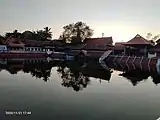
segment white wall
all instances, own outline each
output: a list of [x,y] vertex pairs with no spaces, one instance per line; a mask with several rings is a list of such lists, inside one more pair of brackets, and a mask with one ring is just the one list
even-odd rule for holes
[[7,51],[7,46],[5,45],[0,45],[0,51]]
[[148,58],[158,57],[157,56],[157,54],[155,53],[148,53]]

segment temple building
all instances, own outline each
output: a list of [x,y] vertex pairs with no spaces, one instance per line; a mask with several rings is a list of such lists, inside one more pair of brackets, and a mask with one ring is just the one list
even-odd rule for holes
[[113,41],[112,37],[102,37],[100,38],[89,38],[85,39],[83,43],[84,45],[83,49],[88,50],[107,50],[113,48]]
[[19,51],[23,52],[21,51],[32,52],[42,52],[53,51],[53,50],[58,43],[59,43],[58,40],[47,40],[43,41],[35,40],[22,39],[10,37],[5,41],[3,47],[5,44],[7,51],[21,52]]
[[150,57],[152,56],[152,53],[150,53],[150,49],[154,47],[154,44],[148,40],[144,38],[138,34],[136,36],[127,42],[120,43],[122,44],[118,46],[117,45],[116,43],[115,46],[115,47],[117,51],[119,47],[119,51],[121,51],[121,53],[123,48],[123,56],[124,55],[131,56]]

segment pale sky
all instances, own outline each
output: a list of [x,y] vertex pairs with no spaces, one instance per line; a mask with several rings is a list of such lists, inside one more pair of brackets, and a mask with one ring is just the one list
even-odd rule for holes
[[137,34],[139,34],[145,37],[149,31],[155,35],[159,33],[160,25],[160,0],[0,0],[0,34],[4,34],[6,32],[10,32],[16,29],[22,32],[26,30],[36,30],[41,29],[47,26],[52,28],[53,35],[53,39],[58,38],[63,30],[63,26],[73,22],[82,21],[89,25],[93,30],[94,28],[94,33],[93,37],[101,37],[103,32],[106,37],[112,36],[114,41],[127,41],[133,37]]

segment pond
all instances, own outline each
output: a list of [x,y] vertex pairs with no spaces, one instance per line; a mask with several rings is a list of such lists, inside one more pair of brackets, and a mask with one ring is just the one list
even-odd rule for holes
[[0,64],[0,110],[0,120],[69,120],[156,120],[160,115],[160,85],[157,83],[160,83],[159,75],[153,73],[149,73],[136,71],[118,71],[113,69],[109,71],[105,70],[100,66],[98,62],[94,61],[90,61],[86,63],[79,63],[75,61],[52,61],[50,62],[34,60],[8,60]]

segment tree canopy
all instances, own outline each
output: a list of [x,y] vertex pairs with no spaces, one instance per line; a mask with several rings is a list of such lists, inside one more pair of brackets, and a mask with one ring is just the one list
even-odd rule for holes
[[154,44],[156,44],[158,39],[160,38],[160,35],[158,34],[153,36],[153,34],[151,33],[147,33],[146,38],[151,42]]
[[4,38],[6,39],[11,36],[15,37],[16,38],[26,39],[41,40],[41,41],[44,40],[51,40],[52,36],[51,28],[47,27],[43,28],[45,29],[34,31],[25,31],[22,33],[18,32],[18,30],[13,30],[15,31],[6,33]]
[[16,38],[20,37],[21,35],[20,31],[19,33],[18,30],[14,30],[13,32],[9,32],[5,34],[5,39],[6,39],[11,36],[15,37]]
[[160,35],[158,34],[153,36],[153,34],[151,33],[147,33],[146,39],[147,38],[149,40],[151,40],[155,42],[156,41],[160,38]]
[[84,39],[87,38],[91,37],[93,34],[93,30],[87,25],[85,25],[87,24],[80,21],[78,21],[78,22],[67,25],[63,27],[64,31],[63,30],[61,37],[60,35],[60,40],[62,40],[66,43],[76,43],[83,42]]

